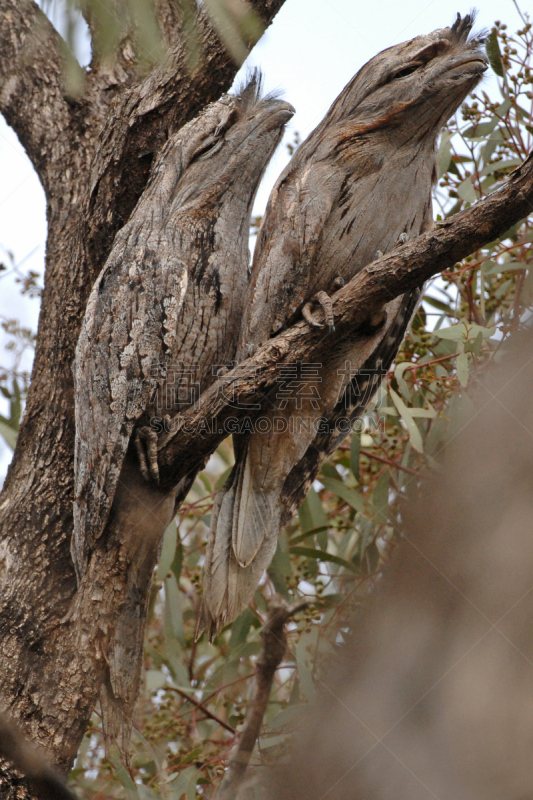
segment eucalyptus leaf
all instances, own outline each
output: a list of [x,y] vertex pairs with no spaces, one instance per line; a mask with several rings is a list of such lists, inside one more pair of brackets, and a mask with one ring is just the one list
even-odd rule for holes
[[[306,497],[299,510],[299,516],[301,527],[304,532],[314,528],[324,528],[327,524],[327,517],[324,512],[321,499],[315,489],[311,486]],[[327,479],[321,476],[320,479],[322,483]]]
[[299,704],[292,705],[280,711],[269,723],[269,728],[272,730],[283,728],[293,725],[296,721],[300,721],[302,717],[309,709],[307,705]]
[[408,407],[412,417],[417,418],[427,418],[432,419],[436,417],[437,413],[433,407],[428,403],[429,408]]
[[481,150],[481,156],[484,164],[488,164],[498,145],[504,141],[504,137],[502,131],[497,127],[486,141]]
[[408,408],[398,394],[391,388],[390,393],[394,403],[407,430],[412,445],[416,451],[423,454],[423,446],[421,434],[411,413],[411,409]]
[[10,422],[14,428],[18,430],[22,412],[22,396],[19,384],[17,378],[13,378],[13,394],[10,405]]
[[292,566],[286,548],[286,535],[284,531],[279,538],[274,556],[270,565],[267,571],[272,581],[277,592],[287,599],[290,599],[289,591],[287,585],[287,578],[292,577]]
[[389,474],[387,470],[380,478],[372,495],[371,503],[376,516],[376,522],[381,523],[387,522],[388,518],[389,477]]
[[479,141],[483,141],[494,129],[500,121],[496,115],[494,115],[491,120],[473,125],[461,132],[463,137]]
[[380,408],[380,413],[386,414],[390,416],[397,417],[399,416],[398,412],[396,408],[387,406],[384,406]]
[[287,741],[287,734],[267,735],[269,734],[261,736],[260,742],[261,750],[266,750],[273,747],[278,747]]
[[441,137],[436,159],[438,171],[438,177],[441,178],[448,170],[451,160],[451,133],[448,131],[443,131]]
[[486,164],[481,171],[480,175],[488,175],[493,173],[497,171],[507,171],[521,164],[523,160],[516,158],[511,159],[504,159]]
[[458,341],[463,341],[474,340],[480,332],[484,338],[488,338],[494,335],[496,327],[486,328],[475,323],[463,322],[459,323],[444,329],[440,329],[434,332],[439,338]]
[[477,356],[481,356],[483,337],[481,331],[477,336],[475,340],[469,340],[465,345],[465,352],[471,352]]
[[330,527],[328,522],[328,525],[319,527],[320,528],[314,528],[300,534],[290,537],[290,543],[291,547],[297,543],[313,536],[324,531],[328,532],[327,531]]
[[172,800],[180,800],[185,793],[187,800],[195,800],[197,780],[201,773],[195,766],[190,766],[180,772],[179,776],[170,785],[172,792]]
[[204,0],[204,4],[214,26],[235,62],[240,65],[245,61],[249,53],[249,45],[256,42],[264,30],[260,18],[252,7],[246,1],[238,4],[228,2],[228,0]]
[[484,275],[499,274],[506,271],[523,270],[531,268],[531,265],[526,263],[520,262],[510,261],[502,263],[498,263],[490,260],[483,264],[482,270]]
[[7,421],[0,420],[0,435],[4,440],[9,447],[13,450],[15,449],[18,434],[16,430],[7,423]]
[[[457,351],[457,347],[456,343],[452,340],[442,338],[438,343],[433,349],[436,356],[445,356],[449,355],[451,356],[455,355]],[[434,336],[439,336],[439,329],[434,331]]]
[[179,588],[175,577],[172,573],[165,581],[165,607],[168,611],[172,625],[172,629],[176,638],[182,646],[185,646],[185,639],[183,627],[183,619],[180,594]]
[[177,528],[176,521],[173,519],[165,531],[163,538],[161,553],[157,569],[157,578],[159,581],[163,581],[169,572],[175,557],[177,541]]
[[356,571],[354,565],[350,562],[326,551],[305,547],[295,546],[290,548],[290,552],[295,555],[305,556],[305,557],[319,561],[324,562],[334,563],[345,568],[352,572]]
[[472,181],[472,176],[467,176],[458,186],[456,190],[460,198],[469,203],[473,203],[480,197],[479,190],[474,185]]
[[174,575],[179,587],[179,582],[182,568],[183,564],[183,555],[184,549],[182,543],[178,539],[178,543],[175,552],[174,558],[171,565],[171,570]]
[[219,491],[223,487],[232,471],[232,466],[228,466],[224,471],[217,479],[214,486],[215,491]]
[[412,362],[401,362],[396,365],[394,372],[394,375],[398,383],[401,392],[404,398],[407,402],[411,402],[411,393],[408,385],[404,379],[403,374],[406,369],[412,369],[413,365]]
[[252,626],[257,627],[260,625],[256,614],[250,608],[246,608],[237,618],[233,623],[231,629],[231,635],[229,645],[230,652],[234,651],[237,647],[241,647],[246,641],[249,633]]
[[433,307],[448,314],[453,314],[453,310],[450,305],[443,302],[429,295],[424,295],[423,300],[424,303],[427,303]]
[[162,671],[158,670],[147,670],[145,677],[146,684],[146,688],[149,693],[154,692],[166,685],[167,681],[167,677]]
[[486,50],[490,65],[495,73],[500,77],[504,77],[504,71],[497,33],[497,32],[494,28],[486,39]]
[[138,784],[138,791],[140,800],[167,800],[167,798],[172,797],[167,793],[158,793],[153,789],[143,784]]
[[327,461],[322,465],[321,469],[321,473],[325,476],[336,479],[339,479],[340,476],[338,471],[335,467],[331,462]]
[[456,363],[457,377],[462,387],[466,387],[468,382],[469,368],[469,364],[468,355],[465,351],[457,357]]
[[110,753],[109,760],[113,766],[115,775],[124,788],[126,796],[129,800],[140,800],[137,786],[131,777],[127,769],[116,756]]
[[360,435],[355,431],[352,435],[350,449],[350,467],[353,474],[357,481],[360,482]]
[[356,491],[346,486],[342,481],[330,478],[322,477],[320,481],[324,484],[325,488],[337,495],[358,512],[364,513],[365,506],[363,497]]
[[297,668],[301,691],[309,702],[313,702],[316,698],[316,692],[312,675],[312,673],[308,666],[308,654],[301,640],[295,644],[295,648]]

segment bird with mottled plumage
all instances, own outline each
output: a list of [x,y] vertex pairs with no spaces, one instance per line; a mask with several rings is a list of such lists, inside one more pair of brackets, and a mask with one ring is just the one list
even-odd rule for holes
[[[440,129],[479,81],[488,64],[479,37],[469,38],[474,16],[458,17],[453,26],[420,36],[379,53],[358,72],[335,101],[327,115],[298,150],[273,188],[258,238],[237,358],[241,359],[303,315],[311,325],[323,325],[331,342],[327,363],[307,376],[307,397],[292,405],[286,394],[277,395],[261,429],[234,436],[236,464],[225,485],[216,498],[209,537],[204,580],[204,594],[199,629],[207,628],[212,636],[235,617],[251,599],[264,570],[270,565],[281,529],[305,494],[322,463],[348,432],[336,423],[359,416],[395,357],[418,297],[418,291],[392,301],[372,320],[342,339],[327,331],[331,305],[328,295],[375,259],[377,251],[385,252],[432,227],[432,188],[436,179],[436,146]],[[345,389],[353,388],[351,399]]]
[[156,162],[148,184],[131,217],[119,234],[89,297],[75,358],[76,414],[74,531],[72,553],[79,579],[92,548],[105,526],[126,454],[132,451],[133,430],[145,431],[145,444],[137,440],[139,455],[148,477],[157,478],[157,466],[154,462],[150,418],[179,412],[193,401],[189,386],[185,386],[185,400],[180,403],[179,376],[194,369],[194,384],[204,390],[217,378],[212,367],[230,363],[234,359],[249,273],[248,239],[251,210],[258,184],[292,114],[292,106],[272,96],[260,98],[260,76],[254,75],[239,96],[224,96],[168,140]]
[[260,73],[254,74],[238,96],[226,95],[169,138],[158,156],[146,188],[127,224],[117,235],[109,257],[90,294],[75,359],[76,421],[74,532],[71,549],[79,582],[88,574],[88,564],[103,533],[122,542],[119,556],[125,559],[123,602],[112,631],[101,643],[107,662],[101,698],[105,738],[117,742],[127,761],[133,713],[138,695],[150,582],[161,536],[195,477],[194,470],[173,489],[161,489],[158,483],[157,440],[162,418],[177,416],[216,380],[218,368],[231,363],[235,357],[249,274],[249,232],[251,211],[258,184],[295,109],[273,96],[261,98]]

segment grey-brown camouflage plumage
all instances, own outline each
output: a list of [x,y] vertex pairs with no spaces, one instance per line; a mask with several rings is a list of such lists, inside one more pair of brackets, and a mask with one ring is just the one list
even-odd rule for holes
[[[72,549],[78,577],[105,525],[134,428],[148,425],[153,415],[174,414],[191,403],[195,384],[205,390],[215,379],[213,365],[229,363],[234,358],[248,277],[248,240],[251,209],[258,183],[294,109],[276,98],[259,99],[258,77],[254,77],[239,97],[225,96],[169,139],[157,161],[149,183],[128,223],[117,235],[113,249],[90,295],[76,354],[75,526]],[[185,386],[185,399],[179,400],[180,379]]]
[[[111,639],[105,644],[107,669],[101,700],[106,737],[117,742],[126,760],[142,662],[143,640],[154,551],[174,513],[174,504],[183,498],[194,477],[193,473],[170,492],[161,492],[157,485],[156,431],[151,423],[154,417],[173,416],[191,404],[216,378],[217,367],[234,360],[249,273],[249,230],[251,209],[258,184],[293,112],[291,106],[272,97],[260,98],[260,77],[256,74],[238,97],[226,96],[169,139],[154,166],[149,183],[127,225],[119,232],[109,257],[90,295],[76,355],[75,525],[72,546],[73,558],[80,581],[94,546],[106,526],[112,505],[114,514],[109,526],[128,544],[127,596]],[[139,478],[139,468],[150,481]]]
[[[295,320],[318,292],[333,292],[336,282],[348,281],[380,251],[387,252],[405,237],[415,237],[432,225],[431,192],[436,173],[435,152],[439,130],[479,80],[486,66],[479,39],[468,39],[473,19],[459,17],[453,26],[387,49],[367,63],[341,93],[320,125],[301,146],[273,189],[258,240],[239,348],[238,358],[245,358],[251,346],[260,344]],[[215,502],[206,563],[202,624],[213,632],[235,617],[251,598],[264,569],[270,564],[281,526],[304,495],[320,464],[346,434],[336,429],[336,420],[355,418],[369,400],[369,394],[345,402],[347,384],[362,382],[353,372],[364,369],[373,388],[380,382],[379,367],[387,369],[397,352],[416,301],[416,293],[389,303],[383,317],[371,321],[370,329],[354,331],[352,339],[339,341],[332,335],[330,357],[314,378],[307,376],[307,392],[314,390],[314,397],[296,405],[275,403],[268,415],[270,431],[235,436],[236,466]],[[276,416],[298,428],[302,431],[275,435],[273,431]],[[315,431],[321,418],[326,420],[326,427]]]

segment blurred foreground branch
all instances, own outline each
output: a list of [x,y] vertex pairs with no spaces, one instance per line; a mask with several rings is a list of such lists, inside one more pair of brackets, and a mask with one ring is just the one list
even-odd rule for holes
[[38,750],[27,742],[21,733],[4,715],[0,713],[0,757],[11,764],[26,778],[38,800],[77,800],[77,796],[69,790],[62,780],[51,767],[48,762]]

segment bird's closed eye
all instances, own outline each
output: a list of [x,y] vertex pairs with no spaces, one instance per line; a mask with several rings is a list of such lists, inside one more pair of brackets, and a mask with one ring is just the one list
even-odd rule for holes
[[223,137],[209,137],[199,149],[195,153],[191,163],[211,156],[221,148],[224,140]]
[[391,79],[393,80],[395,79],[404,77],[414,72],[419,69],[423,65],[420,63],[415,63],[417,64],[412,64],[400,70],[393,75]]

